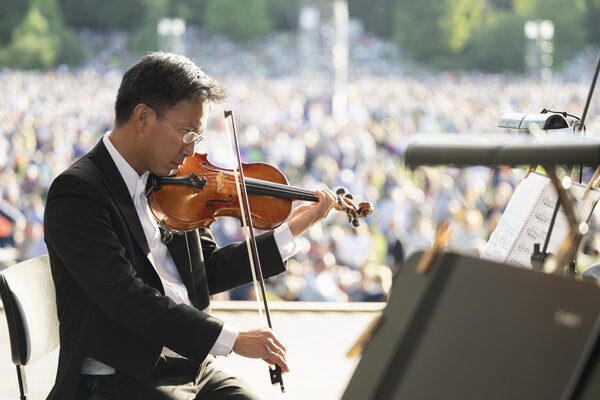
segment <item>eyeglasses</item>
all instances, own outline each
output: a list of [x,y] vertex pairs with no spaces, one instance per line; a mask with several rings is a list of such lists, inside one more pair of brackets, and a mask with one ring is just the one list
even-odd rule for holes
[[194,142],[197,144],[205,139],[204,135],[188,129],[182,128],[177,127],[172,121],[163,114],[158,111],[158,109],[153,106],[147,105],[151,108],[156,112],[158,118],[164,119],[175,128],[183,132],[182,140],[184,144],[190,144]]

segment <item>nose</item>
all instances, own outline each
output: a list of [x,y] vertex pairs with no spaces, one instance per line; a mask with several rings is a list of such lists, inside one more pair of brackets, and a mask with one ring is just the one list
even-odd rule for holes
[[194,155],[195,154],[195,150],[196,142],[194,141],[190,142],[192,143],[186,144],[184,145],[183,149],[183,153],[186,157],[190,157]]

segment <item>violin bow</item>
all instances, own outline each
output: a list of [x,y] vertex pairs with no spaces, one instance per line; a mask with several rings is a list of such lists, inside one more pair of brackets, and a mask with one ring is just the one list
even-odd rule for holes
[[[268,327],[272,329],[272,324],[270,316],[263,276],[253,227],[242,164],[237,135],[233,111],[229,110],[224,110],[224,119],[231,118],[231,124],[232,132],[228,135],[229,141],[232,136],[234,141],[233,146],[235,157],[234,164],[237,163],[238,168],[233,168],[240,203],[242,227],[245,233],[253,279],[254,287],[257,293],[258,311],[262,321],[261,304],[259,299],[262,298],[262,306],[264,310]],[[282,371],[280,366],[276,364],[274,367],[269,367],[270,378],[273,385],[279,384],[282,393],[286,391],[282,378]],[[258,287],[260,290],[260,297],[258,294]]]

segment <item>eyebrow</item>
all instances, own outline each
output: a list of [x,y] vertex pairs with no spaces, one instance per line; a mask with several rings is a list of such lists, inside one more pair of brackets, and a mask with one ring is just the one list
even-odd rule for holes
[[[197,126],[192,123],[187,123],[186,125],[192,129],[188,129],[188,130],[192,130],[197,133],[202,133],[204,129],[206,129],[202,126]],[[201,131],[202,129],[202,132]]]

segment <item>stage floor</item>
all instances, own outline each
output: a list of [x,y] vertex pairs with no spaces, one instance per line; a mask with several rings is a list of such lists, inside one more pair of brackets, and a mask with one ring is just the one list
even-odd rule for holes
[[[380,303],[270,303],[272,322],[276,333],[286,346],[288,351],[288,363],[292,371],[283,377],[287,393],[281,394],[279,388],[270,384],[267,366],[262,360],[251,360],[233,354],[224,358],[218,358],[214,365],[246,380],[263,399],[310,400],[334,400],[340,398],[358,362],[358,358],[349,359],[344,355],[375,316],[379,314],[384,305]],[[0,399],[19,399],[15,368],[11,361],[8,334],[4,313],[1,309],[0,325]],[[56,350],[26,369],[27,377],[32,399],[44,399],[54,382],[58,350]],[[260,323],[255,303],[237,302],[214,302],[213,313],[224,320],[242,328],[259,327]]]

